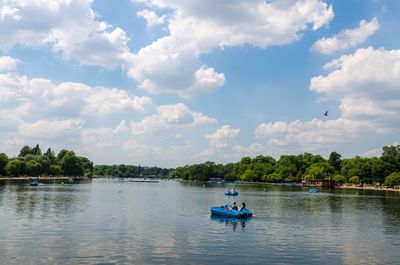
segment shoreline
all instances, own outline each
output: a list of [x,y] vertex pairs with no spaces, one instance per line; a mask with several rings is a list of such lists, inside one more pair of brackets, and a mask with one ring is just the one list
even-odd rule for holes
[[340,185],[342,186],[337,186],[334,188],[343,189],[361,190],[372,191],[387,191],[396,192],[400,192],[400,189],[398,188],[379,187],[377,187],[366,186],[362,187],[352,186]]
[[69,180],[70,178],[78,180],[89,179],[86,177],[76,177],[58,176],[51,177],[47,176],[43,176],[33,177],[23,176],[25,177],[0,177],[0,181],[24,181],[32,179],[43,180]]

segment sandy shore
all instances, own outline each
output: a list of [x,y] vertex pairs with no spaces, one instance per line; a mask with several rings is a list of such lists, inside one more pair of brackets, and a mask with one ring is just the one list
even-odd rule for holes
[[334,188],[345,189],[364,190],[379,191],[385,191],[400,192],[400,190],[397,186],[397,188],[390,188],[382,186],[382,187],[365,186],[361,187],[357,186],[349,186],[344,185],[340,186],[337,186]]

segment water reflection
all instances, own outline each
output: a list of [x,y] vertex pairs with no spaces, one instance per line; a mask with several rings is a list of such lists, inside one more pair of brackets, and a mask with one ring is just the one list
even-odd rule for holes
[[213,222],[214,221],[225,224],[225,226],[232,226],[234,232],[236,230],[239,223],[243,231],[244,230],[246,225],[246,222],[251,220],[251,217],[250,217],[246,219],[231,218],[227,217],[223,217],[216,215],[211,215],[210,218]]

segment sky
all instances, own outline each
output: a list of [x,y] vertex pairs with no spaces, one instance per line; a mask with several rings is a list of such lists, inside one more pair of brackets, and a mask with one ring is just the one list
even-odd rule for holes
[[56,151],[67,149],[90,159],[96,164],[127,164],[169,167],[212,161],[219,163],[237,162],[244,156],[270,155],[276,158],[284,154],[299,154],[307,152],[328,157],[333,150],[345,157],[379,155],[383,146],[400,143],[400,1],[388,0],[240,0],[221,1],[209,0],[0,0],[0,151],[12,156],[17,155],[22,146],[39,144],[43,151],[49,147]]

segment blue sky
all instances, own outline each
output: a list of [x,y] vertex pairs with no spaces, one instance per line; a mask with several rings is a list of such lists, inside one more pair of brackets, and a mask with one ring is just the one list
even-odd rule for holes
[[[237,161],[243,156],[295,154],[307,152],[328,156],[331,151],[337,151],[345,157],[357,155],[367,156],[378,155],[382,146],[398,143],[400,116],[400,33],[400,3],[396,1],[376,0],[326,1],[320,0],[250,1],[120,0],[76,0],[32,1],[0,1],[0,151],[14,157],[22,146],[40,144],[43,149],[50,147],[57,151],[63,148],[75,150],[79,155],[87,156],[97,164],[125,163],[171,167],[210,160],[223,163]],[[322,115],[328,109],[329,116]]]

